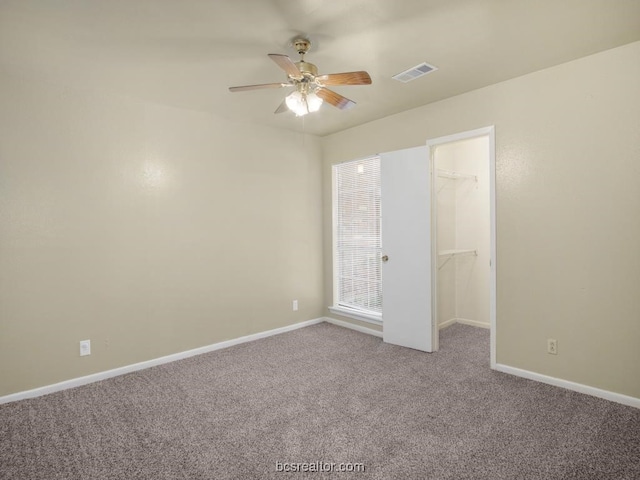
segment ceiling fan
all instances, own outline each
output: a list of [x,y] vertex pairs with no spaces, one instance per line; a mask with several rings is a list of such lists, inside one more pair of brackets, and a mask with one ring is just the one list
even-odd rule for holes
[[348,109],[354,106],[355,102],[325,87],[328,86],[355,85],[371,85],[370,75],[365,71],[339,73],[319,75],[316,65],[305,61],[304,57],[312,43],[306,38],[295,38],[292,43],[294,47],[300,55],[300,61],[294,63],[287,55],[279,54],[271,54],[267,55],[287,74],[288,79],[287,83],[272,83],[230,87],[230,92],[236,92],[261,89],[292,87],[296,90],[286,97],[274,113],[282,113],[288,109],[300,116],[317,111],[324,101],[342,110]]

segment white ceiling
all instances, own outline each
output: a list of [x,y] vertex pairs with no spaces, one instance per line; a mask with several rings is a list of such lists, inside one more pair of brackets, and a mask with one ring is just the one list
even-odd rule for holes
[[[325,135],[408,109],[631,42],[640,40],[640,0],[131,0],[0,0],[0,70],[34,74],[47,81],[61,82],[85,89],[108,91],[168,105],[213,112],[228,119],[253,122],[321,135]],[[335,87],[336,91],[357,102],[356,108],[343,112],[325,104],[319,112],[299,119],[289,112],[275,116],[273,112],[287,93],[283,90],[263,90],[230,94],[228,86],[286,81],[286,75],[267,57],[268,53],[286,53],[297,61],[297,55],[288,44],[297,33],[307,35],[314,43],[306,59],[318,65],[321,74],[367,69],[373,80],[372,86]],[[439,67],[438,71],[407,84],[391,80],[391,76],[424,61]]]

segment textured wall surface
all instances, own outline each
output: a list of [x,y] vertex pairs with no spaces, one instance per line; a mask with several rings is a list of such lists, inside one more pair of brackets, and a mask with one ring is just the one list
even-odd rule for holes
[[[0,92],[0,396],[322,316],[321,158],[318,139],[286,131],[234,123],[208,114],[144,103],[99,92],[79,90],[4,75]],[[92,355],[79,358],[79,340],[92,339]],[[292,299],[299,300],[300,310],[292,312]]]
[[[328,137],[324,138],[325,222],[325,305],[332,303],[330,168],[332,163],[424,144],[426,140],[495,124],[496,131],[497,275],[497,363],[640,398],[640,235],[640,87],[640,42],[636,42],[363,125]],[[557,338],[559,355],[546,354],[546,338]]]

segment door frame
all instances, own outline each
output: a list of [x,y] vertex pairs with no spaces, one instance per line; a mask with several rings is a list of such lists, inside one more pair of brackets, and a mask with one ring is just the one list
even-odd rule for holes
[[[429,160],[429,170],[431,174],[431,227],[432,243],[431,247],[432,265],[437,266],[437,241],[436,221],[437,209],[435,163],[435,151],[436,147],[446,144],[479,137],[487,136],[489,141],[489,180],[490,202],[490,279],[489,283],[490,297],[490,367],[495,370],[496,362],[496,293],[497,289],[496,260],[496,194],[495,175],[496,171],[495,158],[495,125],[426,140],[428,150]],[[434,352],[439,349],[439,331],[437,321],[437,268],[432,268],[431,291],[432,299],[432,335]]]

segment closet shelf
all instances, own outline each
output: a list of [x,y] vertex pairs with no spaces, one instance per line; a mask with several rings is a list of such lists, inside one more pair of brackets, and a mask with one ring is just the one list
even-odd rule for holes
[[473,249],[454,249],[452,250],[445,250],[438,252],[438,256],[447,256],[451,257],[467,255],[476,255],[477,257],[477,250]]
[[456,257],[472,255],[477,256],[477,250],[473,249],[454,249],[452,250],[445,250],[438,252],[438,257],[446,257],[446,259],[438,266],[438,270],[442,269],[451,259]]
[[449,170],[441,169],[437,169],[437,173],[439,177],[454,179],[472,179],[477,182],[477,176],[475,175],[457,172]]

